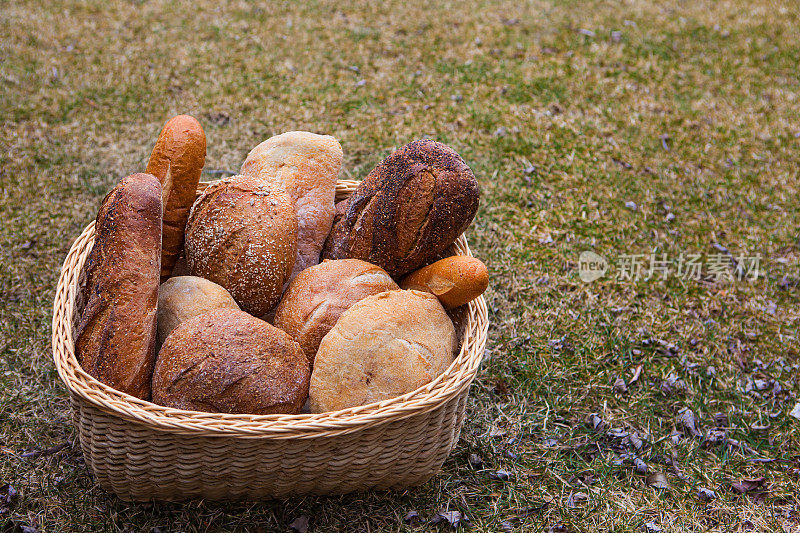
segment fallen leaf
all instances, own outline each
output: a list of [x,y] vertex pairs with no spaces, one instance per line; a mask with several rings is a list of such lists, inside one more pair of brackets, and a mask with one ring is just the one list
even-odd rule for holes
[[641,458],[637,457],[634,460],[634,466],[637,473],[644,474],[648,472],[648,466]]
[[695,416],[692,410],[687,407],[680,409],[676,418],[676,425],[686,433],[694,437],[699,437],[703,435],[698,429]]
[[744,494],[746,493],[755,491],[762,488],[766,482],[766,478],[762,477],[751,479],[743,479],[739,481],[732,483],[731,486],[734,491],[740,494]]
[[625,207],[633,211],[637,211],[638,209],[638,207],[636,203],[632,201],[626,201],[625,203]]
[[661,489],[669,489],[670,485],[666,477],[663,473],[659,472],[653,472],[647,476],[646,480],[646,484],[652,488]]
[[419,522],[420,520],[419,514],[416,511],[412,510],[407,513],[403,519],[404,524],[410,524]]
[[800,419],[800,402],[798,402],[790,412],[789,415],[797,419]]
[[702,487],[698,489],[698,496],[697,494],[698,499],[704,502],[708,502],[716,499],[716,493],[709,489]]
[[19,495],[15,488],[9,484],[0,485],[0,514],[3,514],[7,512],[15,506],[18,499]]
[[482,458],[478,455],[473,453],[469,456],[468,460],[471,466],[475,467],[476,468],[480,468],[483,464]]
[[602,429],[604,423],[601,417],[596,413],[591,413],[587,418],[587,424],[591,426],[593,429],[597,430]]
[[628,391],[628,387],[624,379],[619,376],[613,384],[613,390],[620,394],[626,394]]
[[647,532],[650,533],[658,533],[662,531],[662,527],[657,524],[653,522],[648,522],[643,525],[642,529]]
[[306,533],[308,529],[309,523],[309,518],[305,515],[300,515],[291,522],[288,527],[292,530],[298,533]]
[[446,522],[454,529],[462,525],[465,525],[470,521],[458,511],[443,511],[443,510],[436,513],[430,523],[436,524]]
[[637,382],[640,378],[642,373],[643,367],[643,365],[638,365],[634,371],[632,376],[629,382],[629,386],[631,386]]
[[503,481],[509,481],[513,476],[511,472],[501,469],[494,472],[490,472],[489,476],[491,479]]

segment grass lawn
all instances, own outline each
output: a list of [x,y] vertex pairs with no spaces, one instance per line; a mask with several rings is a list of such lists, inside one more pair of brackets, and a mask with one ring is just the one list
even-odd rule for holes
[[[439,531],[449,526],[429,522],[439,510],[459,511],[469,518],[471,531],[613,532],[732,531],[800,531],[800,421],[790,415],[800,392],[799,302],[800,8],[794,1],[544,1],[384,2],[284,2],[261,8],[245,3],[90,0],[81,2],[0,2],[0,519],[1,531],[284,531],[299,515],[310,517],[310,531]],[[451,145],[469,162],[482,187],[481,209],[467,239],[490,269],[488,356],[472,389],[460,442],[440,474],[422,487],[398,493],[374,493],[262,503],[126,504],[95,486],[81,459],[64,389],[52,364],[49,341],[52,299],[61,263],[74,237],[93,219],[103,195],[120,177],[143,169],[161,125],[178,112],[199,117],[208,136],[207,170],[237,170],[250,148],[278,132],[300,129],[336,135],[345,150],[345,178],[360,179],[392,149],[426,135]],[[588,284],[579,277],[579,255],[590,250],[609,262],[607,275]],[[742,267],[759,267],[741,280],[729,270],[735,262]],[[423,520],[405,525],[403,517],[413,509]],[[689,271],[690,258],[702,271]]]

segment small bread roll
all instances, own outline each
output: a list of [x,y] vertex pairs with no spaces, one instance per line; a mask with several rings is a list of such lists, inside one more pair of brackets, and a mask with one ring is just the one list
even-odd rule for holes
[[435,296],[427,292],[396,290],[370,296],[356,303],[341,316],[336,324],[323,339],[316,355],[310,388],[310,407],[312,414],[343,409],[384,400],[408,393],[428,383],[445,370],[452,363],[456,342],[456,334],[452,322]]
[[208,279],[227,289],[243,310],[256,316],[263,316],[277,304],[294,265],[297,247],[297,220],[292,202],[282,190],[253,176],[235,176],[223,179],[209,186],[194,204],[187,224],[185,249],[187,264],[192,275]]
[[165,281],[171,274],[183,245],[185,228],[190,210],[195,200],[196,191],[205,161],[206,151],[206,138],[202,126],[194,117],[187,115],[178,115],[169,120],[164,126],[154,147],[147,165],[147,172],[157,177],[162,184],[163,224],[161,271],[161,282]]
[[430,292],[436,296],[447,310],[467,303],[481,295],[488,286],[488,273],[484,264],[476,258],[465,256],[453,256],[438,261],[428,266],[411,273],[402,280],[401,285],[402,289],[411,289]]
[[203,278],[192,276],[178,276],[171,278],[159,286],[158,294],[157,349],[159,349],[167,337],[180,323],[214,309],[225,308],[239,310],[239,307],[229,292],[219,285]]
[[241,168],[241,174],[259,177],[284,190],[295,205],[298,222],[298,245],[297,256],[291,278],[303,270],[319,263],[320,252],[331,229],[333,219],[336,182],[343,162],[343,151],[335,137],[302,131],[290,131],[270,138],[251,150]]
[[313,367],[314,359],[321,340],[336,323],[340,316],[355,303],[371,295],[399,288],[387,273],[379,267],[357,259],[327,261],[304,270],[292,281],[277,308],[274,321],[276,326],[285,331],[299,343]]
[[186,410],[220,413],[260,414],[297,414],[307,398],[310,372],[308,362],[299,345],[285,333],[271,325],[244,312],[232,309],[216,309],[188,320],[179,325],[166,340],[157,359],[153,377],[153,402],[163,406]]

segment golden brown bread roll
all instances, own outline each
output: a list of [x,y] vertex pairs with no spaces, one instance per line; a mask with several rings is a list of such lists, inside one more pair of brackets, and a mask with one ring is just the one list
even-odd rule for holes
[[180,323],[214,309],[225,308],[239,310],[239,307],[229,292],[219,285],[203,278],[192,276],[175,276],[162,283],[158,290],[157,348],[161,347],[168,336]]
[[160,268],[162,224],[161,186],[154,176],[140,173],[125,177],[103,200],[96,219],[94,243],[86,264],[86,282],[83,291],[85,305],[76,332],[76,354],[78,361],[86,372],[113,388],[141,399],[148,399],[155,355],[156,329],[156,310]]
[[428,383],[445,370],[452,363],[456,341],[453,324],[437,298],[428,292],[397,290],[370,296],[358,302],[348,309],[323,339],[316,355],[309,393],[310,411],[316,413],[338,410],[388,399],[410,392]]
[[193,203],[206,156],[206,140],[204,132],[198,121],[189,115],[178,115],[169,120],[163,127],[151,154],[146,171],[160,179],[163,191],[163,227],[161,269],[161,281],[166,280],[170,275],[183,246],[185,226]]
[[185,249],[187,264],[192,275],[208,279],[227,289],[242,309],[256,316],[262,316],[277,304],[284,285],[292,271],[297,251],[297,220],[292,202],[284,192],[258,178],[249,176],[233,176],[211,184],[197,200],[192,209],[187,223]]
[[241,168],[241,174],[259,177],[284,190],[295,205],[298,221],[298,253],[291,278],[306,268],[318,264],[323,245],[331,229],[333,219],[336,182],[342,165],[343,151],[335,137],[302,131],[290,131],[270,138],[251,150]]
[[404,289],[411,289],[430,292],[435,295],[446,309],[451,309],[467,303],[481,295],[486,289],[488,285],[488,273],[484,264],[476,258],[465,256],[453,256],[435,262],[408,275],[402,281],[400,286]]
[[258,414],[298,413],[307,397],[310,372],[308,362],[298,344],[285,333],[271,325],[244,312],[231,309],[217,309],[190,319],[180,324],[167,338],[159,354],[153,375],[153,402],[163,406],[186,410],[227,413]]
[[455,151],[443,144],[428,139],[410,143],[391,154],[369,173],[348,200],[345,214],[336,222],[324,248],[323,257],[329,259],[358,258],[380,266],[394,277],[401,276],[416,269],[429,262],[451,245],[468,226],[474,217],[479,204],[479,188],[472,171]]
[[298,341],[313,367],[314,359],[321,340],[335,324],[339,318],[349,307],[368,296],[399,288],[387,273],[379,267],[357,259],[328,260],[302,271],[290,284],[276,310],[274,324]]

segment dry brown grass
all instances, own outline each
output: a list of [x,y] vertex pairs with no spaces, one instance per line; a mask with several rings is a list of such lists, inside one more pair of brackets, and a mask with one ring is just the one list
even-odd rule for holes
[[[0,292],[0,481],[12,484],[21,495],[10,511],[0,503],[0,520],[48,531],[201,531],[282,530],[296,515],[309,515],[313,531],[430,530],[440,526],[403,524],[402,518],[411,508],[427,519],[442,507],[467,513],[475,531],[502,531],[505,522],[520,531],[642,531],[648,522],[669,531],[798,531],[799,422],[787,414],[798,400],[798,170],[800,163],[799,9],[794,2],[645,2],[641,1],[539,2],[338,3],[278,4],[261,8],[244,3],[109,2],[4,2],[0,11],[0,117]],[[50,304],[60,264],[71,240],[93,217],[102,196],[120,176],[142,169],[162,122],[180,111],[200,117],[209,138],[208,169],[236,169],[252,145],[282,130],[305,129],[337,136],[345,149],[347,177],[359,179],[391,149],[426,134],[450,144],[468,160],[483,186],[482,208],[468,238],[492,272],[489,357],[475,385],[461,442],[441,474],[419,489],[397,494],[371,494],[252,504],[129,505],[96,488],[73,447],[35,460],[22,454],[75,439],[65,398],[48,353]],[[762,254],[766,277],[754,282],[616,281],[581,282],[576,271],[579,252],[591,249],[615,262],[623,254],[717,254],[716,243],[736,253]],[[745,445],[714,444],[705,438],[670,438],[680,408],[693,409],[707,438],[716,413],[728,416],[727,436]],[[665,473],[670,488],[652,489],[623,454],[635,453],[651,470]],[[761,496],[735,494],[731,482],[764,475],[768,488]],[[647,442],[638,451],[607,434],[608,426],[636,432]],[[629,378],[640,364],[643,376],[625,395],[612,390],[617,377]],[[606,426],[597,431],[584,423],[588,414],[597,412]],[[717,499],[705,504],[696,497],[700,486],[716,491]],[[665,393],[661,386],[672,374],[686,385]],[[512,472],[511,482],[490,479],[498,468]],[[470,453],[482,456],[483,467],[470,466]]]

